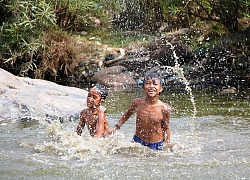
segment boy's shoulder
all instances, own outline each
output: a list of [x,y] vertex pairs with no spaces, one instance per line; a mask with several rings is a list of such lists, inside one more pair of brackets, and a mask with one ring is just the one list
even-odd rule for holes
[[168,103],[164,102],[159,99],[158,101],[158,105],[162,106],[164,109],[171,109],[171,107]]
[[89,108],[86,108],[82,110],[81,113],[82,115],[82,113],[86,113],[88,109]]
[[162,102],[163,108],[166,110],[172,111],[173,109],[168,103]]
[[144,101],[146,99],[142,97],[143,98],[137,98],[133,99],[133,102],[136,103],[140,103]]
[[105,110],[104,110],[100,108],[99,107],[98,114],[105,114]]

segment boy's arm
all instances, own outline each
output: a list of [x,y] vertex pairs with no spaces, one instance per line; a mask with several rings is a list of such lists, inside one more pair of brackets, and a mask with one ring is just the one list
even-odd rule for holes
[[80,120],[78,126],[77,127],[77,131],[76,129],[77,134],[81,136],[82,132],[83,128],[84,130],[85,123],[85,119],[82,111],[80,115]]
[[169,107],[165,106],[164,105],[163,115],[163,119],[162,126],[164,134],[164,141],[167,141],[165,142],[170,143],[170,129],[169,125],[170,117],[170,111],[171,111]]
[[118,129],[132,116],[136,108],[136,104],[137,104],[135,99],[134,99],[131,104],[131,105],[123,114],[120,119],[115,126],[116,128],[117,129]]
[[132,102],[130,107],[128,107],[130,108],[126,110],[121,117],[120,120],[119,120],[111,131],[109,131],[109,136],[112,132],[113,134],[116,130],[120,129],[121,126],[132,116],[136,109],[136,103],[137,105],[135,98]]
[[103,136],[104,130],[104,123],[106,116],[105,118],[105,113],[102,111],[100,111],[98,117],[98,121],[96,125],[96,135],[95,133],[94,138],[99,138]]

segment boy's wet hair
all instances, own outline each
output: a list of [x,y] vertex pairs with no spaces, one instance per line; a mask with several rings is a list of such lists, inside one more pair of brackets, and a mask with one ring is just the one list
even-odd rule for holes
[[91,89],[96,88],[97,91],[100,95],[102,100],[103,98],[105,100],[109,92],[108,88],[104,85],[100,84],[93,84],[91,88]]
[[164,84],[164,82],[160,74],[156,73],[151,73],[147,74],[144,78],[142,86],[144,86],[144,85],[148,78],[151,78],[153,82],[154,84],[155,82],[155,80],[158,79],[160,80],[160,85],[163,86]]

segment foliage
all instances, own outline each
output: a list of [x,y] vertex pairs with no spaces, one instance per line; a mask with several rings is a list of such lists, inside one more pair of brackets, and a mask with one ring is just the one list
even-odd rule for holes
[[43,48],[43,44],[39,40],[40,36],[44,31],[48,31],[55,28],[55,23],[56,21],[54,12],[49,5],[43,1],[35,0],[37,1],[14,1],[10,3],[5,4],[5,7],[10,16],[5,18],[8,19],[3,22],[0,31],[1,42],[0,43],[0,52],[3,56],[1,62],[7,68],[11,68],[14,64],[16,65],[15,69],[17,69],[21,74],[26,73],[29,69],[33,69],[35,67],[33,62],[36,60],[32,58],[39,52],[39,50]]
[[56,12],[57,24],[58,24],[60,28],[67,29],[73,29],[75,30],[81,25],[89,24],[88,20],[88,16],[89,12],[98,9],[98,4],[93,1],[85,0],[70,0],[72,1],[66,0],[57,0],[53,1],[51,0],[47,0],[47,2],[53,4],[54,10],[55,14]]
[[72,64],[73,59],[76,59],[76,54],[77,54],[76,50],[74,46],[74,42],[73,38],[66,33],[65,33],[61,31],[57,31],[45,34],[44,34],[42,43],[45,45],[45,50],[41,56],[40,60],[39,67],[40,68],[35,71],[35,78],[39,78],[43,79],[47,77],[49,74],[48,80],[51,76],[54,77],[55,82],[58,79],[68,77],[72,70],[73,69]]
[[[73,58],[73,51],[69,51],[70,44],[65,44],[68,40],[67,33],[62,33],[64,37],[60,38],[64,41],[59,40],[60,33],[56,30],[60,28],[65,29],[76,29],[79,25],[83,26],[87,24],[89,11],[97,8],[97,3],[93,1],[83,0],[74,0],[70,1],[66,0],[58,0],[54,1],[50,0],[27,0],[29,1],[14,0],[10,1],[6,0],[1,0],[0,3],[1,15],[2,15],[0,23],[0,66],[8,70],[17,75],[28,76],[39,78],[43,78],[51,76],[56,77],[58,72],[64,69],[62,74],[68,75],[70,70],[68,61]],[[54,37],[58,37],[56,41]]]
[[165,5],[166,8],[171,12],[170,16],[175,17],[181,22],[185,24],[185,22],[187,23],[191,23],[195,19],[193,18],[198,18],[202,21],[206,20],[207,21],[214,21],[218,22],[222,24],[226,27],[229,32],[233,33],[238,31],[238,18],[239,18],[243,15],[249,15],[249,4],[248,0],[235,0],[237,1],[229,0],[201,0],[203,1],[197,0],[188,0],[184,1],[180,0],[169,0]]
[[139,44],[146,41],[146,42],[153,39],[154,37],[147,34],[144,34],[140,32],[134,31],[130,31],[126,32],[119,30],[114,30],[102,28],[103,29],[98,29],[94,28],[96,29],[91,29],[91,30],[88,35],[84,36],[89,39],[92,37],[97,37],[96,40],[97,40],[104,44],[107,44],[113,47],[118,48],[125,48],[134,44]]
[[[229,32],[233,33],[238,31],[238,19],[242,16],[249,16],[249,0],[235,0],[237,1],[229,0],[187,0],[142,0],[138,1],[134,0],[126,0],[121,6],[122,10],[119,9],[119,14],[114,12],[115,19],[114,24],[119,28],[123,28],[129,30],[136,30],[141,29],[146,30],[153,31],[160,27],[162,22],[168,22],[168,25],[175,27],[176,25],[180,27],[187,27],[191,26],[194,21],[197,21],[197,17],[201,21],[215,21],[220,23],[224,25]],[[115,2],[120,2],[119,0]]]
[[[73,65],[78,59],[79,52],[75,41],[69,34],[78,35],[87,38],[95,37],[96,40],[109,44],[116,47],[125,47],[134,43],[143,42],[149,40],[157,33],[166,32],[185,27],[190,29],[188,36],[182,38],[182,40],[189,43],[193,49],[207,48],[220,38],[247,27],[250,24],[246,22],[239,25],[239,19],[244,22],[245,21],[242,17],[250,18],[250,4],[249,0],[183,0],[98,0],[0,0],[0,67],[1,67],[17,75],[27,76],[57,81],[72,75]],[[87,51],[92,52],[89,44],[84,42],[81,48]],[[92,62],[92,56],[87,56],[85,52],[80,52],[85,55],[82,61]],[[196,40],[203,36],[206,43],[201,44]]]
[[142,30],[146,32],[151,33],[157,29],[160,25],[163,20],[163,7],[160,1],[158,0],[127,0],[122,2],[118,0],[116,3],[117,4],[121,3],[121,8],[123,9],[118,8],[118,12],[114,10],[114,25],[120,29],[129,30]]

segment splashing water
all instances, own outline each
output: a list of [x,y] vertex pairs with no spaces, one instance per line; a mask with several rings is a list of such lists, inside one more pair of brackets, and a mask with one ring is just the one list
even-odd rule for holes
[[198,141],[194,131],[194,120],[196,116],[197,111],[194,98],[190,84],[186,78],[185,78],[183,69],[180,65],[178,61],[179,57],[176,54],[174,47],[171,43],[167,42],[168,46],[169,44],[171,48],[172,49],[175,62],[175,65],[173,69],[181,78],[183,83],[184,83],[185,87],[188,92],[190,96],[190,100],[193,106],[193,114],[192,119],[189,124],[191,132],[195,139],[195,146],[196,150],[200,150],[200,148],[198,146]]
[[[142,157],[155,156],[159,156],[159,151],[153,151],[146,147],[142,146],[138,143],[134,143],[127,135],[121,132],[117,132],[112,138],[92,138],[87,132],[83,133],[83,136],[79,136],[72,128],[76,127],[75,123],[68,124],[63,124],[56,120],[49,122],[41,121],[40,123],[45,126],[45,130],[44,134],[45,136],[43,141],[34,143],[32,146],[36,153],[43,154],[55,154],[63,160],[68,160],[75,159],[78,161],[91,161],[91,159],[101,159],[109,155],[113,155],[117,154],[129,156]],[[164,150],[161,151],[161,157],[172,155],[173,156],[181,156],[187,153],[192,153],[192,148],[187,146],[186,139],[181,138],[180,136],[176,143],[164,144]],[[25,140],[23,140],[19,146],[25,147],[29,147],[31,143]]]

